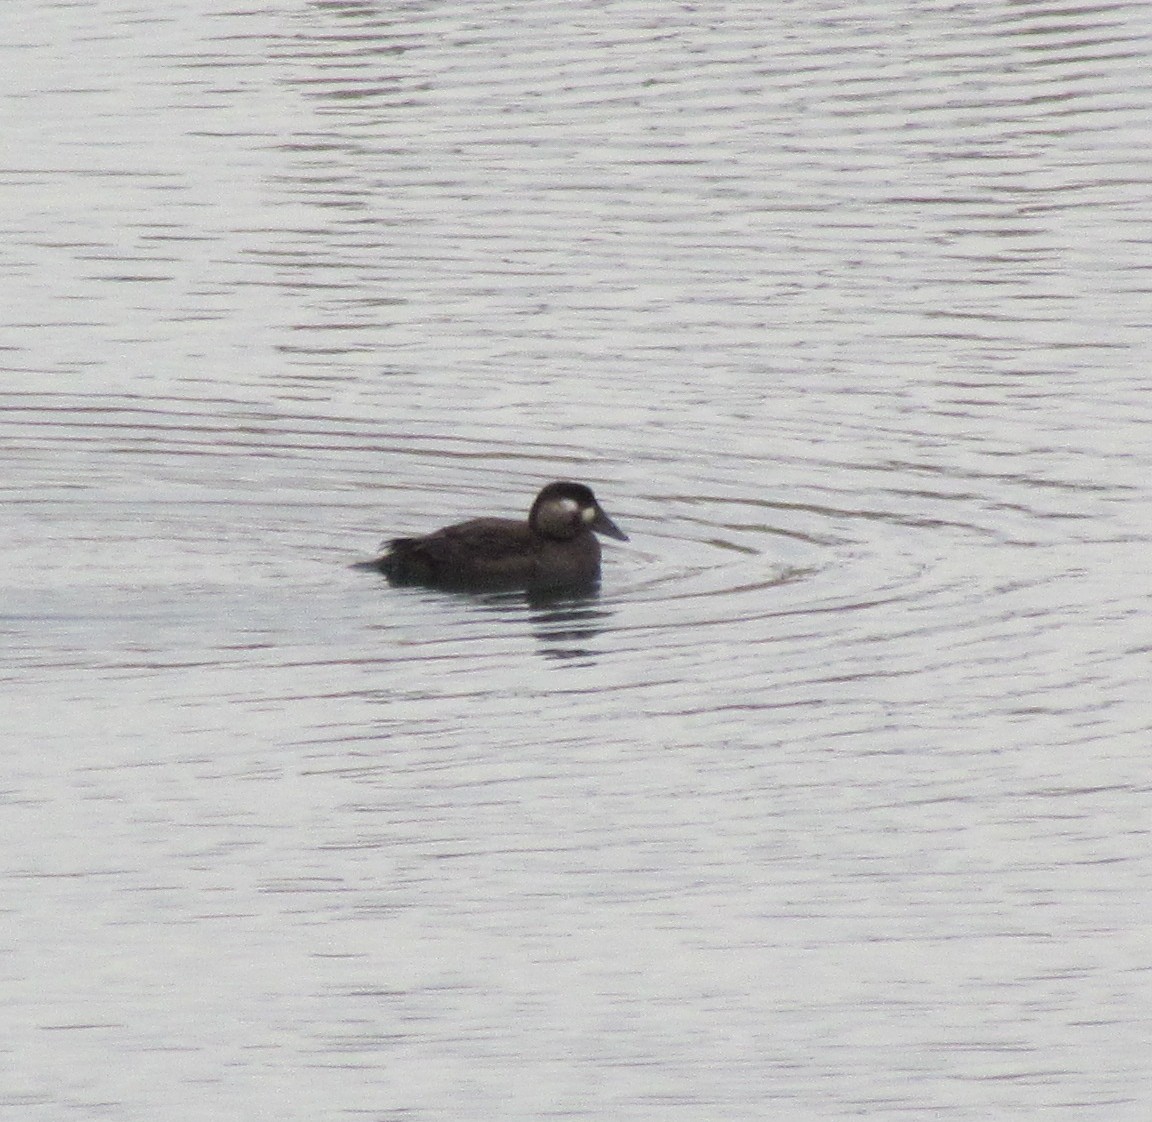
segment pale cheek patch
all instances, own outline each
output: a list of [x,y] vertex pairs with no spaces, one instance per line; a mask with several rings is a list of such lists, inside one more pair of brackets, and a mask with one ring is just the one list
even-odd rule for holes
[[594,508],[584,508],[582,512],[582,518],[584,522],[590,524],[595,520],[597,512]]

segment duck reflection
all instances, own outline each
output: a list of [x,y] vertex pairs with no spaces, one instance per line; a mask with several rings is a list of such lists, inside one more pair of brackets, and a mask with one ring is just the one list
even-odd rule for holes
[[536,592],[503,592],[484,595],[480,600],[485,609],[505,616],[520,615],[524,609],[543,658],[560,661],[576,660],[583,662],[593,660],[598,652],[590,644],[606,628],[615,611],[600,602],[597,588],[593,587],[578,594],[559,595]]
[[542,655],[547,659],[593,661],[597,652],[589,645],[605,629],[614,612],[598,603],[594,594],[562,603],[530,603],[532,626]]

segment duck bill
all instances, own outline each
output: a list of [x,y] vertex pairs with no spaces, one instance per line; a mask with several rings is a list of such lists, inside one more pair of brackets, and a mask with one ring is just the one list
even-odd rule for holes
[[622,541],[629,541],[627,535],[606,515],[602,509],[598,509],[595,519],[591,523],[589,528],[598,533]]

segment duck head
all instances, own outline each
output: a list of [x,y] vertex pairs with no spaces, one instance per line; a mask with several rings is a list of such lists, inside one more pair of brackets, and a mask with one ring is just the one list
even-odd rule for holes
[[544,487],[537,496],[529,514],[529,525],[537,535],[558,540],[569,540],[588,530],[623,541],[629,540],[601,508],[591,490],[586,485],[570,482],[554,482]]

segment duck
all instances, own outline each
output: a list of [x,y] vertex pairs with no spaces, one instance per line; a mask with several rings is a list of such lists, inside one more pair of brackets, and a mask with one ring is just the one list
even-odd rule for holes
[[594,590],[599,585],[601,558],[600,534],[621,541],[629,540],[598,503],[591,489],[582,483],[559,481],[544,485],[533,502],[526,521],[506,518],[481,517],[442,528],[424,536],[392,539],[387,544],[387,552],[374,563],[393,586],[414,585],[460,591],[584,592]]

